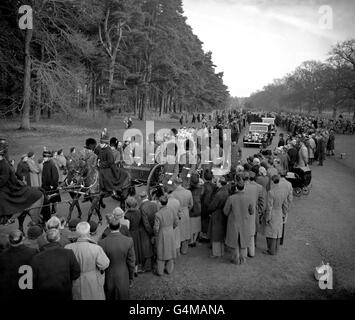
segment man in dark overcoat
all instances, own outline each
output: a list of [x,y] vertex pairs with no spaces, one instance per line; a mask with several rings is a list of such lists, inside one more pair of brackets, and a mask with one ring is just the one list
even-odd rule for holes
[[43,154],[44,161],[42,173],[42,187],[45,191],[49,199],[52,204],[52,208],[51,213],[54,214],[56,213],[56,203],[61,202],[61,198],[58,187],[59,187],[59,173],[57,168],[52,158],[52,152],[45,150]]
[[112,219],[109,224],[110,232],[107,237],[106,237],[98,243],[103,249],[110,261],[110,265],[105,272],[105,283],[104,287],[107,300],[129,300],[129,288],[133,280],[135,268],[135,256],[133,239],[122,235],[119,230],[120,224],[118,219]]
[[29,265],[33,257],[37,254],[38,250],[24,246],[24,234],[19,230],[14,230],[9,235],[9,248],[3,252],[0,256],[0,300],[4,300],[26,299],[30,298],[31,290],[22,290],[19,286],[19,281],[23,273],[19,272],[21,266]]
[[43,301],[48,299],[57,301],[66,300],[72,300],[72,282],[80,277],[80,266],[72,250],[64,249],[59,242],[60,240],[60,233],[58,229],[51,229],[46,232],[46,237],[48,244],[44,245],[41,252],[32,258],[33,280],[34,292],[37,298]]
[[225,178],[221,177],[217,183],[218,191],[212,199],[208,208],[210,216],[208,236],[212,244],[212,251],[211,258],[220,257],[224,256],[224,244],[226,232],[227,219],[223,213],[223,209],[226,202],[230,194],[229,191],[229,187]]

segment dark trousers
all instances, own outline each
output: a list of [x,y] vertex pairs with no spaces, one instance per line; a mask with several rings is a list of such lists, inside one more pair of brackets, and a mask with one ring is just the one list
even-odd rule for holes
[[268,251],[271,255],[276,255],[278,252],[280,244],[280,238],[276,239],[270,238],[266,238],[267,243]]

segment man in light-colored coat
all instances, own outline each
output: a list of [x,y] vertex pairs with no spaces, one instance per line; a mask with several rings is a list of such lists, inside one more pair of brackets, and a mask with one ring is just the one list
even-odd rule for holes
[[107,256],[101,247],[96,244],[94,240],[89,236],[90,232],[90,224],[86,222],[80,222],[76,228],[76,232],[80,235],[76,243],[72,243],[64,247],[73,251],[79,263],[81,272],[80,277],[74,281],[72,290],[73,294],[73,300],[105,300],[104,285],[104,276],[103,271],[108,267],[110,262]]
[[164,273],[164,269],[169,274],[173,272],[174,266],[174,260],[176,257],[175,239],[174,230],[178,224],[178,219],[173,209],[167,206],[168,201],[168,197],[164,195],[159,199],[162,207],[155,215],[154,231],[156,237],[157,259],[157,275],[162,276]]
[[[167,188],[168,194],[168,202],[167,207],[171,208],[173,210],[174,214],[179,221],[180,204],[179,200],[175,199],[172,194],[172,190],[173,191],[171,188]],[[178,257],[180,254],[181,243],[180,236],[180,229],[178,224],[177,226],[174,230],[175,239],[175,243],[176,253]]]
[[233,249],[232,258],[232,262],[237,264],[246,262],[247,252],[247,248],[249,247],[251,240],[251,216],[254,216],[255,210],[251,197],[246,194],[244,190],[244,181],[238,181],[237,186],[238,192],[228,198],[223,210],[225,215],[228,216],[226,238],[225,242],[227,246]]
[[268,249],[262,253],[273,255],[276,255],[280,244],[280,240],[282,237],[283,223],[283,219],[284,213],[288,206],[288,197],[286,192],[284,188],[279,184],[280,178],[277,174],[271,178],[274,185],[272,189],[268,192],[268,197],[266,213],[266,220],[265,233],[267,244]]
[[189,211],[193,206],[193,200],[191,191],[188,190],[182,187],[182,179],[177,178],[173,180],[176,187],[176,189],[172,192],[172,196],[180,202],[179,221],[180,234],[181,246],[181,254],[187,254],[188,248],[188,244],[191,236],[190,229],[190,220]]

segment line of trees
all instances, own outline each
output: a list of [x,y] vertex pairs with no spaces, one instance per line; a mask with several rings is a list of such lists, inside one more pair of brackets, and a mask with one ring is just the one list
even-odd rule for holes
[[343,111],[354,112],[353,120],[355,117],[355,39],[338,43],[330,50],[328,59],[324,62],[314,61],[307,61],[303,63],[293,72],[280,79],[274,80],[274,82],[266,86],[260,91],[254,93],[247,99],[245,107],[254,109],[275,110],[306,112],[316,112],[320,113],[331,110],[333,118],[336,118],[338,112]]
[[[21,113],[23,129],[30,129],[30,119],[38,122],[45,112],[49,117],[51,112],[59,110],[69,116],[75,109],[90,113],[105,112],[108,116],[118,112],[131,112],[143,120],[147,111],[161,114],[201,111],[226,108],[229,101],[229,93],[223,82],[223,73],[217,73],[213,64],[211,52],[204,53],[202,43],[186,22],[181,0],[2,0],[0,6],[0,100],[0,115]],[[33,9],[33,30],[20,30],[18,26],[18,10],[21,5],[30,5]]]

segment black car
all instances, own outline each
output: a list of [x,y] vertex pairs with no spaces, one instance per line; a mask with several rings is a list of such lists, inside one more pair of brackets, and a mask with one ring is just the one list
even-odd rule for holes
[[271,144],[272,140],[272,125],[268,123],[256,122],[254,122],[250,124],[249,131],[243,138],[244,147],[245,146],[252,146],[250,145],[258,146],[265,145],[267,146]]

